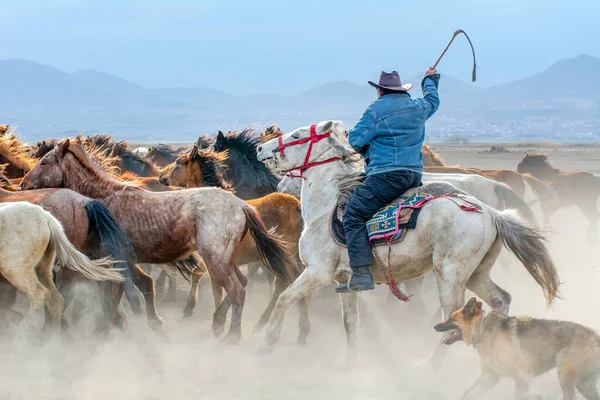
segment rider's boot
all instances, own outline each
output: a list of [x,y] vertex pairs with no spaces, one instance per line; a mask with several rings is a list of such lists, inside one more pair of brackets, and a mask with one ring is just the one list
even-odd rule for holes
[[354,291],[359,291],[374,290],[374,283],[372,275],[370,271],[370,266],[358,266],[356,267],[352,267],[352,274],[350,279],[346,282],[336,287],[336,293],[348,293]]

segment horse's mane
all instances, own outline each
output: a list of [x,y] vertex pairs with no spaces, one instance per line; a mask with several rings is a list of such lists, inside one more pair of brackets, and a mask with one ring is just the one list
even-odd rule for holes
[[81,165],[83,167],[100,179],[106,180],[117,181],[133,187],[139,186],[137,182],[132,180],[122,181],[118,168],[112,165],[114,159],[107,156],[107,149],[101,146],[93,145],[86,150],[85,141],[78,137],[71,141],[68,150],[68,151],[72,153]]
[[266,128],[265,132],[260,135],[261,142],[266,142],[275,138],[277,138],[285,134],[284,133],[277,125],[276,125],[274,124]]
[[10,125],[0,125],[0,135],[4,135],[5,134],[9,131]]
[[[141,164],[145,170],[157,167],[150,161],[144,157],[134,153],[127,147],[127,143],[124,141],[114,141],[111,135],[103,134],[97,134],[83,139],[83,143],[87,149],[94,149],[98,150],[98,153],[104,153],[104,158],[109,157],[113,163],[119,157],[127,167],[132,169],[135,167],[131,164]],[[109,166],[106,163],[104,167]]]
[[549,170],[556,172],[560,172],[559,168],[554,168],[548,160],[548,153],[527,153],[521,162],[524,165],[528,165],[538,167],[542,167]]
[[58,139],[45,139],[41,141],[38,141],[35,149],[33,152],[33,157],[37,159],[41,159],[42,158],[51,151],[55,148],[59,141]]
[[12,164],[27,171],[31,169],[37,163],[36,159],[32,157],[32,150],[31,146],[22,143],[14,132],[7,132],[1,135],[0,136],[0,155],[4,156]]
[[212,149],[198,150],[198,155],[195,159],[201,168],[203,177],[203,186],[216,187],[229,191],[234,192],[234,189],[231,183],[225,180],[224,176],[224,172],[226,169],[224,162],[227,158],[227,152],[217,152]]
[[441,156],[434,152],[430,146],[426,144],[422,144],[423,164],[425,166],[445,166],[445,165]]
[[213,148],[217,151],[221,151],[228,150],[230,155],[233,151],[239,153],[248,164],[248,168],[253,172],[256,177],[257,186],[267,192],[275,191],[280,179],[274,174],[261,162],[257,158],[257,148],[261,143],[261,139],[256,130],[250,128],[246,128],[240,132],[234,131],[226,135],[220,135],[218,140],[213,144]]

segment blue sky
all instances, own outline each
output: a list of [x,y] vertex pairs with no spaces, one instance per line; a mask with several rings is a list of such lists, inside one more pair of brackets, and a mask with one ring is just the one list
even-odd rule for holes
[[[149,87],[186,86],[219,88],[234,94],[267,93],[294,93],[334,80],[346,80],[363,83],[368,79],[375,80],[381,70],[398,70],[402,76],[410,77],[433,63],[455,29],[462,28],[471,36],[477,53],[479,84],[486,86],[506,82],[538,72],[556,61],[586,53],[600,58],[600,0],[555,1],[551,0],[493,0],[367,1],[284,1],[259,0],[247,1],[214,0],[78,1],[0,1],[3,22],[0,37],[0,59],[13,58],[29,59],[69,71],[87,68],[108,72]],[[466,40],[459,38],[439,67],[441,71],[467,81],[470,77],[471,58]]]

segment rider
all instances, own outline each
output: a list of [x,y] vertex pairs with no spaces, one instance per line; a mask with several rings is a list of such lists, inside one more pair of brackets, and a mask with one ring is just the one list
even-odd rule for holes
[[421,149],[424,141],[426,120],[436,112],[439,106],[438,87],[440,76],[434,68],[430,67],[426,72],[421,84],[424,98],[412,99],[408,92],[413,84],[401,84],[400,78],[396,70],[391,73],[381,72],[378,85],[371,81],[367,82],[377,89],[378,98],[366,109],[358,122],[348,133],[349,144],[364,157],[366,178],[363,184],[358,187],[347,202],[343,218],[343,223],[352,273],[351,279],[336,288],[337,293],[374,289],[374,284],[370,269],[373,262],[373,255],[365,223],[380,209],[401,195],[409,189],[420,185],[422,174],[422,156]]

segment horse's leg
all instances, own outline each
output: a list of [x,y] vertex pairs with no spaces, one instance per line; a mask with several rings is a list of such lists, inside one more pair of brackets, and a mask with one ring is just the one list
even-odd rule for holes
[[212,328],[214,337],[218,337],[224,332],[227,316],[227,312],[231,306],[231,302],[227,296],[223,297],[223,288],[219,282],[211,275],[211,285],[215,307],[215,311],[213,315],[213,321]]
[[47,251],[35,267],[39,281],[49,290],[50,294],[47,304],[47,308],[52,318],[52,327],[53,335],[56,339],[60,336],[62,317],[64,309],[64,299],[54,284],[52,270],[54,261],[55,251]]
[[3,266],[3,274],[6,279],[27,297],[30,302],[29,309],[20,325],[20,339],[24,342],[26,341],[37,314],[44,306],[50,297],[50,290],[41,284],[32,266],[24,265],[23,260],[11,260]]
[[205,272],[200,273],[194,270],[191,275],[192,277],[189,294],[183,312],[183,317],[186,318],[193,316],[193,311],[197,304],[198,298],[198,284],[201,278],[204,276]]
[[160,297],[164,294],[165,286],[167,279],[168,276],[166,272],[162,269],[155,283],[155,291],[157,296]]
[[175,279],[171,277],[168,277],[168,289],[167,294],[165,298],[165,302],[168,303],[172,304],[176,303],[177,283]]
[[154,285],[152,277],[141,269],[140,265],[135,264],[131,265],[132,277],[135,286],[139,289],[143,296],[145,301],[148,324],[150,328],[155,330],[161,328],[163,323],[161,318],[158,314],[156,307]]
[[253,330],[255,334],[260,332],[268,322],[272,312],[278,299],[280,294],[285,290],[288,285],[280,278],[275,279],[274,287],[270,300],[267,306]]
[[343,321],[347,339],[347,350],[341,366],[345,369],[350,368],[354,365],[357,359],[358,353],[357,328],[358,324],[358,293],[355,292],[340,294],[340,298],[342,303]]
[[315,274],[305,270],[279,297],[267,328],[264,343],[261,345],[260,352],[266,354],[271,352],[279,339],[283,321],[286,312],[292,304],[305,297],[322,285]]
[[[232,310],[232,315],[231,320],[230,329],[226,338],[224,339],[229,343],[237,343],[241,338],[241,332],[242,314],[244,302],[245,293],[243,291],[237,300],[231,299],[233,305]],[[247,278],[246,278],[236,265],[234,265],[235,277],[238,282],[242,287],[242,292],[246,286],[248,282]]]
[[301,346],[306,345],[307,341],[307,337],[310,333],[310,322],[308,306],[309,295],[298,300],[297,304],[299,308],[299,332],[296,343]]
[[[471,274],[464,276],[459,270],[468,268],[468,265],[464,265],[448,259],[444,259],[434,263],[434,272],[438,287],[440,302],[442,309],[442,320],[446,318],[453,312],[461,308],[464,304],[464,288],[466,281]],[[448,338],[454,332],[450,331],[443,335],[434,351],[427,360],[430,365],[436,370],[439,368],[448,351],[448,346],[444,344],[444,339]]]
[[501,238],[496,240],[490,248],[477,268],[467,282],[466,287],[482,299],[495,311],[507,314],[511,303],[511,295],[496,284],[492,279],[490,275],[492,268],[502,249],[503,245]]

